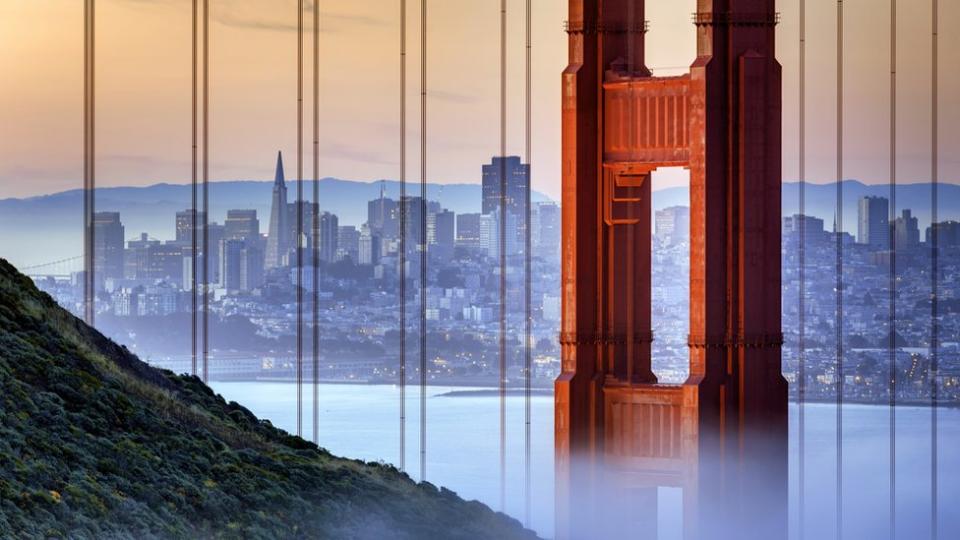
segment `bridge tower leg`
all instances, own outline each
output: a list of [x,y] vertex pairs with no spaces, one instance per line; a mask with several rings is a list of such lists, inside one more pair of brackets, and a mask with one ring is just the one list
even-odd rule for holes
[[[781,374],[780,235],[781,159],[781,69],[775,57],[775,0],[698,0],[696,15],[698,55],[687,76],[652,78],[644,65],[644,12],[642,0],[569,0],[569,65],[563,73],[563,226],[561,374],[556,383],[557,536],[564,539],[595,536],[601,523],[635,524],[656,522],[656,486],[677,486],[683,489],[686,537],[695,538],[736,533],[738,538],[786,538],[787,386]],[[650,174],[659,166],[684,166],[690,169],[691,242],[690,253],[690,378],[682,385],[659,385],[650,367]],[[630,501],[631,492],[646,508],[617,508],[614,502]],[[643,531],[627,529],[634,538]]]

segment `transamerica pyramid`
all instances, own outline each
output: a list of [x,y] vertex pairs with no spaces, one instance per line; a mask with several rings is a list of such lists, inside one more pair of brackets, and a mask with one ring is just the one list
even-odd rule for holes
[[266,269],[284,266],[286,257],[291,247],[289,236],[287,201],[287,190],[285,182],[282,158],[282,153],[278,152],[275,177],[275,183],[273,187],[271,212],[266,251],[265,264]]

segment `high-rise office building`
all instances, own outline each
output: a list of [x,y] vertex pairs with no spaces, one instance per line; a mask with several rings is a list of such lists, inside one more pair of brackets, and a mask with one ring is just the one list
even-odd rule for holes
[[559,256],[561,227],[560,207],[554,202],[541,202],[533,206],[532,218],[534,222],[532,226],[532,240],[534,255],[553,260]]
[[[142,273],[138,273],[137,277],[141,279],[151,279],[168,281],[180,285],[190,282],[190,274],[184,274],[184,259],[185,253],[189,256],[190,250],[176,242],[170,242],[163,244],[155,244],[146,248]],[[212,272],[210,281],[215,283]],[[202,280],[202,274],[197,278]]]
[[493,157],[491,163],[482,166],[482,213],[488,215],[499,210],[501,206],[501,175],[506,174],[505,198],[502,202],[506,213],[503,219],[506,223],[505,232],[507,255],[522,254],[525,243],[527,194],[529,181],[530,166],[522,163],[519,157],[515,156]]
[[950,220],[936,223],[932,226],[926,229],[925,237],[925,241],[927,245],[932,247],[933,237],[933,232],[936,231],[937,235],[937,244],[939,249],[960,247],[960,222]]
[[[207,234],[210,252],[207,258],[208,266],[208,280],[211,285],[219,282],[220,261],[221,243],[225,235],[225,229],[223,225],[216,223],[209,223],[207,227]],[[202,279],[202,274],[199,279]]]
[[371,229],[371,233],[381,236],[383,238],[397,238],[399,230],[399,207],[397,201],[385,197],[383,189],[381,187],[381,193],[379,198],[368,202],[367,215],[367,223]]
[[858,234],[857,239],[858,243],[868,245],[876,249],[889,249],[890,243],[889,200],[883,197],[868,196],[860,198],[858,206]]
[[670,245],[674,245],[689,240],[690,226],[690,208],[685,206],[672,206],[655,212],[655,235],[660,241]]
[[142,233],[138,239],[128,241],[124,259],[124,277],[130,279],[138,279],[146,273],[148,251],[150,247],[161,244],[159,240],[149,238],[148,233]]
[[[192,245],[194,213],[194,209],[188,209],[176,213],[175,230],[175,241],[183,245]],[[205,213],[197,210],[196,215],[197,230],[201,230],[204,222]],[[198,237],[198,251],[200,248],[199,243],[202,239]]]
[[94,214],[93,225],[95,238],[94,249],[94,266],[97,279],[101,282],[108,278],[120,279],[124,278],[124,228],[118,212],[99,212]]
[[244,247],[244,241],[240,239],[231,239],[225,238],[221,243],[220,270],[218,283],[221,288],[231,292],[236,292],[240,290],[241,280],[241,253]]
[[433,224],[431,238],[431,243],[438,247],[444,255],[452,254],[455,241],[455,228],[456,224],[455,220],[456,216],[454,212],[445,209],[432,215],[432,220]]
[[423,222],[421,218],[424,214],[427,205],[423,204],[422,198],[409,196],[399,202],[406,215],[406,229],[405,233],[406,239],[406,248],[408,255],[417,252],[417,246],[421,243],[421,233]]
[[302,229],[302,235],[300,239],[305,250],[304,257],[308,257],[308,253],[312,247],[312,234],[315,227],[311,226],[314,217],[315,209],[319,212],[318,205],[309,201],[298,201],[288,204],[288,236],[290,243],[287,256],[288,262],[291,266],[296,265],[296,254],[298,230],[297,225],[298,214],[297,213],[298,203],[301,209],[303,222]]
[[235,294],[241,292],[248,292],[262,285],[263,277],[263,255],[256,240],[230,239],[225,238],[221,243],[221,250],[219,279],[218,283],[220,288],[224,289],[229,294]]
[[782,235],[794,238],[798,240],[802,228],[804,236],[804,240],[809,243],[829,240],[824,227],[824,220],[812,216],[797,214],[783,217],[782,228]]
[[339,223],[337,215],[327,212],[322,212],[319,217],[315,233],[319,235],[319,259],[326,262],[335,262],[337,253],[339,236]]
[[358,263],[364,265],[375,265],[379,263],[381,252],[381,238],[378,234],[374,233],[368,224],[364,224],[360,230],[358,252]]
[[354,226],[338,226],[338,242],[336,260],[344,260],[348,258],[357,264],[359,257],[360,231]]
[[275,182],[273,187],[270,222],[268,233],[264,267],[269,269],[283,266],[286,262],[287,257],[292,245],[292,241],[289,237],[289,226],[288,222],[289,212],[287,198],[287,189],[285,182],[282,158],[282,154],[278,153],[275,176]]
[[482,165],[482,214],[490,214],[500,208],[501,181],[501,173],[506,173],[506,210],[520,216],[525,215],[526,191],[528,186],[530,166],[521,163],[521,159],[515,155],[505,157],[493,157],[491,163]]
[[242,292],[249,292],[262,286],[264,278],[264,270],[263,266],[264,260],[263,251],[260,247],[259,242],[252,245],[246,241],[241,253],[241,264],[240,287]]
[[238,209],[234,210],[228,210],[226,219],[224,223],[225,235],[225,239],[232,240],[259,241],[260,237],[260,225],[256,210],[250,209]]
[[499,258],[499,210],[489,214],[481,214],[479,221],[479,245],[481,250],[489,257]]
[[897,250],[907,250],[915,248],[920,245],[920,235],[918,219],[912,216],[912,211],[908,209],[904,209],[901,216],[896,219],[894,224],[895,244]]
[[458,247],[471,248],[480,248],[480,224],[481,214],[477,213],[467,213],[456,215],[456,244]]

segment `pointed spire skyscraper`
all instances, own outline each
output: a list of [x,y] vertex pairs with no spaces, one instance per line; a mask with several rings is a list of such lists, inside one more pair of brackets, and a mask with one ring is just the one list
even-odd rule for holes
[[282,158],[282,153],[278,152],[275,177],[275,182],[273,187],[271,212],[267,243],[265,262],[265,268],[269,269],[283,266],[290,247],[290,241],[288,233],[288,228],[287,190],[285,182]]

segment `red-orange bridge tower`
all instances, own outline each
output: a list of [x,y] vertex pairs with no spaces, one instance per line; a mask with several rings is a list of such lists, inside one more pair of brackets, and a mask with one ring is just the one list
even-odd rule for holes
[[[775,57],[775,0],[698,0],[695,16],[698,56],[687,75],[653,78],[644,63],[645,18],[643,0],[569,0],[569,65],[563,75],[563,176],[562,373],[556,384],[556,440],[558,537],[584,536],[591,519],[603,518],[607,501],[586,504],[578,496],[613,483],[628,494],[663,485],[683,487],[687,538],[704,534],[720,518],[738,528],[749,522],[756,537],[785,536],[786,488],[787,386],[781,374],[781,69]],[[690,169],[690,377],[681,385],[659,385],[651,367],[651,172],[666,166]],[[750,491],[776,501],[763,517],[746,508],[737,496]],[[645,519],[643,509],[626,510],[625,527]],[[638,537],[633,527],[624,529],[624,536]]]

